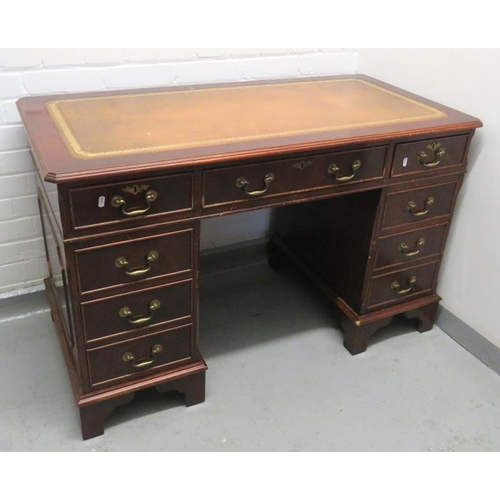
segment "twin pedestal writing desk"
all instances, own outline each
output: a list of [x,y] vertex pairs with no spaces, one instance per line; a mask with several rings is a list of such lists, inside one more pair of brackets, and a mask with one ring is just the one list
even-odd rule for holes
[[468,149],[479,120],[362,75],[335,78],[160,89],[23,98],[17,103],[28,134],[38,174],[38,193],[50,274],[44,283],[80,413],[84,439],[104,433],[103,420],[113,409],[132,400],[136,390],[154,386],[160,391],[176,390],[184,393],[187,406],[204,401],[206,365],[198,348],[199,223],[204,218],[263,208],[273,208],[269,263],[276,266],[283,256],[295,263],[326,293],[342,319],[346,347],[353,355],[365,351],[370,336],[400,313],[416,319],[419,332],[431,329],[440,298],[436,293],[438,273],[457,195],[464,177]]

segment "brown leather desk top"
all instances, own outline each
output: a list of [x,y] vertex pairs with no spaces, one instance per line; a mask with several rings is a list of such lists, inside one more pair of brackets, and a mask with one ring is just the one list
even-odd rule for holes
[[19,109],[25,120],[36,159],[48,180],[61,181],[111,174],[113,169],[139,168],[154,165],[164,167],[226,160],[239,157],[248,158],[265,154],[282,153],[371,140],[390,139],[392,135],[425,133],[426,128],[450,130],[482,125],[476,119],[361,75],[353,76],[228,85],[156,89],[24,98],[19,101]]

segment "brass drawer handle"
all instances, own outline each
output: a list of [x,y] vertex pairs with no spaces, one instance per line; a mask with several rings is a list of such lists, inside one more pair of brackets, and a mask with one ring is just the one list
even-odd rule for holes
[[409,279],[408,283],[409,287],[407,289],[401,290],[401,285],[397,282],[392,283],[391,288],[396,294],[400,295],[404,295],[409,293],[413,290],[414,286],[417,282],[417,277],[413,276]]
[[349,176],[339,177],[340,169],[336,164],[333,164],[328,167],[328,173],[332,175],[335,174],[335,179],[340,182],[346,182],[352,180],[356,177],[358,171],[362,165],[362,161],[356,160],[351,166],[352,175]]
[[134,209],[126,210],[126,202],[123,197],[119,196],[114,196],[111,201],[111,205],[116,208],[121,208],[122,213],[127,216],[137,216],[142,215],[148,212],[151,208],[151,203],[158,199],[158,194],[155,190],[151,190],[146,193],[145,198],[146,204],[147,202],[147,207],[142,209]]
[[152,366],[156,361],[156,355],[160,353],[163,349],[163,346],[161,344],[157,344],[152,347],[151,351],[151,355],[148,359],[137,361],[135,361],[135,357],[132,353],[128,352],[124,354],[122,358],[124,362],[132,363],[133,368],[138,369],[143,369]]
[[250,183],[246,179],[242,177],[237,179],[236,184],[237,187],[244,190],[247,195],[253,197],[260,196],[264,194],[268,191],[270,185],[275,179],[275,175],[272,173],[268,173],[263,179],[265,186],[262,190],[254,191],[249,191],[249,187]]
[[129,307],[124,307],[120,309],[119,314],[120,318],[128,319],[129,323],[136,325],[141,325],[150,322],[153,318],[154,312],[160,308],[161,304],[159,300],[154,300],[148,304],[148,308],[151,313],[147,316],[140,316],[134,317],[132,312]]
[[428,154],[423,151],[418,154],[418,159],[421,165],[427,168],[432,168],[438,166],[441,162],[442,158],[445,156],[446,152],[445,148],[442,147],[442,144],[433,142],[426,147],[434,154],[434,158],[432,161],[428,161]]
[[134,277],[143,275],[149,273],[152,267],[151,264],[159,259],[159,255],[157,251],[152,251],[147,254],[146,259],[147,265],[143,268],[131,269],[133,270],[128,269],[129,263],[125,257],[121,257],[117,258],[114,265],[118,268],[124,269],[126,275]]
[[402,243],[399,248],[400,252],[407,257],[412,257],[416,256],[420,253],[422,248],[425,244],[426,242],[424,238],[420,238],[415,244],[415,248],[412,252],[406,243]]
[[417,217],[420,217],[425,215],[429,213],[430,208],[435,202],[435,201],[434,197],[430,197],[425,201],[424,206],[424,210],[421,211],[417,211],[418,206],[417,205],[414,201],[411,201],[408,205],[408,209],[411,214]]

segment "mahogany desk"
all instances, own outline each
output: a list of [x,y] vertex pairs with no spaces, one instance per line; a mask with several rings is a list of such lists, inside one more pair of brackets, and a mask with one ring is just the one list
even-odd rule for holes
[[436,293],[438,273],[455,203],[466,168],[467,153],[474,131],[482,123],[477,119],[362,75],[332,78],[145,90],[22,98],[18,105],[28,134],[38,174],[38,192],[50,275],[45,282],[53,317],[80,412],[83,437],[87,439],[104,433],[103,420],[114,408],[132,401],[135,391],[154,386],[160,391],[176,390],[185,394],[186,406],[204,402],[206,365],[198,348],[199,223],[204,218],[268,207],[273,208],[269,263],[276,267],[284,256],[299,266],[326,294],[342,318],[346,348],[354,355],[365,350],[370,337],[399,313],[416,319],[419,332],[431,329],[440,297]]

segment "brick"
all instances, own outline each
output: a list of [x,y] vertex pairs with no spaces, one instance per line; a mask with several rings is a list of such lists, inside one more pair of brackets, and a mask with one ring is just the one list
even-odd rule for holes
[[41,49],[41,56],[43,64],[46,68],[52,68],[68,66],[97,65],[110,64],[121,64],[123,61],[123,49],[119,48],[48,48],[46,49]]
[[107,69],[103,80],[106,88],[113,89],[136,87],[137,88],[146,87],[165,86],[172,85],[175,80],[175,65],[171,64],[158,64],[154,65],[132,66],[126,66]]
[[40,67],[42,63],[41,53],[40,49],[34,48],[2,48],[0,51],[0,67],[8,71],[12,71],[14,69],[20,69]]
[[37,238],[18,242],[14,242],[0,245],[0,266],[16,262],[27,261],[37,259],[44,258],[45,254],[43,239],[41,238]]
[[196,48],[195,51],[197,57],[200,58],[222,58],[227,56],[228,54],[228,50],[230,49],[222,48]]
[[159,49],[151,48],[123,48],[123,59],[125,62],[140,63],[155,63],[160,61]]
[[48,68],[60,66],[67,66],[80,65],[84,64],[85,49],[79,48],[43,48],[41,51],[41,56],[43,65]]
[[156,49],[158,52],[159,60],[164,61],[183,61],[192,60],[196,58],[195,48],[162,48]]
[[16,241],[33,238],[34,236],[38,236],[34,218],[28,218],[16,219],[4,222],[0,222],[0,243],[4,243]]
[[6,220],[10,220],[14,216],[13,209],[12,201],[9,199],[3,199],[5,200],[0,200],[0,221]]
[[262,49],[256,48],[230,48],[225,50],[227,50],[228,57],[236,58],[245,57],[257,57],[259,56]]
[[20,254],[19,249],[19,243],[10,243],[6,244],[0,245],[0,266],[2,266],[16,262],[19,262],[23,260]]
[[264,56],[272,56],[285,55],[287,54],[289,49],[283,48],[260,48],[259,51],[259,55]]
[[239,62],[230,60],[222,60],[220,61],[209,61],[199,62],[179,63],[176,68],[177,70],[177,83],[181,84],[237,81],[242,79],[242,70]]
[[88,48],[84,50],[84,60],[85,64],[97,64],[101,65],[105,64],[109,65],[116,64],[121,64],[124,62],[123,53],[123,49],[119,48]]
[[4,266],[0,266],[0,291],[5,292],[11,290],[17,289],[40,282],[46,276],[43,271],[43,259],[38,259],[26,262],[20,262]]
[[28,72],[23,75],[24,82],[28,93],[35,95],[42,94],[76,92],[97,91],[103,89],[103,75],[106,70],[103,68],[81,68],[75,69],[52,70],[43,72]]
[[5,102],[1,105],[4,122],[13,124],[16,123],[20,123],[21,121],[20,115],[17,109],[16,102],[14,99],[13,101],[9,101]]
[[[286,51],[290,54],[301,54],[316,53],[322,49],[314,48],[290,48]],[[336,49],[334,50],[338,50],[340,49]]]
[[0,266],[16,262],[27,261],[37,259],[44,258],[45,254],[43,240],[42,238],[35,239],[18,242],[9,243],[0,245]]
[[305,55],[300,58],[299,65],[300,73],[303,75],[326,75],[343,74],[356,73],[357,69],[357,54],[345,52],[338,52],[334,53],[323,53],[319,54]]
[[0,126],[0,152],[5,151],[28,148],[28,142],[24,128],[21,126],[9,126]]
[[33,235],[41,237],[43,235],[43,231],[40,217],[35,217],[31,219],[33,223],[34,227],[34,231]]
[[186,61],[196,59],[195,49],[185,48],[125,48],[123,51],[123,57],[125,61],[137,63],[147,63],[166,62],[171,61],[175,62],[180,61]]
[[18,252],[20,256],[23,261],[29,261],[29,260],[45,258],[45,250],[43,240],[42,238],[39,238],[31,240],[25,241],[18,243]]
[[24,86],[22,78],[16,74],[0,74],[0,99],[4,99],[20,97],[26,94],[26,90]]
[[263,58],[249,59],[243,63],[243,74],[245,79],[256,79],[277,78],[299,76],[299,57],[270,57],[268,58]]
[[8,176],[4,176],[0,178],[2,188],[0,191],[0,199],[8,198],[9,199],[17,197],[24,196],[28,194],[28,180],[27,176],[32,174],[22,174],[20,175]]
[[[330,52],[330,53],[334,52],[349,51],[349,49],[333,48],[319,48],[318,50],[321,52]],[[353,49],[356,50],[358,49]]]
[[9,152],[0,152],[0,175],[11,174],[16,174],[32,172],[34,171],[34,164],[29,151],[11,151]]
[[38,204],[38,200],[36,195],[28,196],[11,199],[13,216],[18,218],[22,217],[33,216],[38,216],[39,212]]

